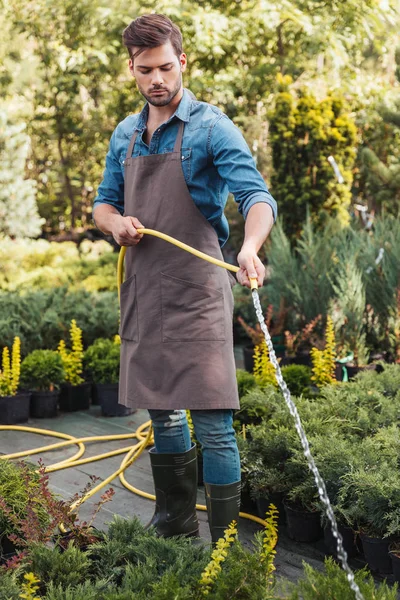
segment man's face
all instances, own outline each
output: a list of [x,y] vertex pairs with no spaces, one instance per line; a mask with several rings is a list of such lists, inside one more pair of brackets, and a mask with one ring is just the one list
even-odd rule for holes
[[[179,59],[169,41],[168,43],[158,47],[145,50],[134,59],[134,63],[130,58],[129,65],[130,72],[136,80],[139,90],[148,102],[154,106],[167,106],[182,88],[182,73],[186,68],[186,55],[182,53]],[[134,55],[138,48],[132,47],[132,52]]]

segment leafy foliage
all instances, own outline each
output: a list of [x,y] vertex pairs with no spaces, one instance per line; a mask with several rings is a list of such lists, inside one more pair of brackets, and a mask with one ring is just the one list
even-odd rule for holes
[[[354,594],[350,587],[345,572],[334,562],[332,558],[325,559],[325,572],[322,573],[304,562],[305,575],[305,579],[298,582],[297,589],[289,596],[290,600],[315,600],[322,598],[329,600],[335,600],[339,598],[342,600],[353,600]],[[397,585],[390,587],[385,582],[377,588],[372,576],[368,574],[366,570],[360,570],[356,575],[355,579],[365,600],[395,600],[397,596]]]
[[65,374],[66,381],[73,385],[78,385],[84,382],[84,379],[80,376],[83,372],[83,356],[84,356],[82,340],[82,330],[78,327],[75,319],[72,319],[70,329],[71,350],[67,350],[64,340],[61,340],[58,347],[58,352],[61,358]]
[[11,357],[7,346],[3,347],[2,358],[2,370],[0,370],[0,396],[15,396],[19,387],[21,362],[21,344],[20,339],[17,335],[14,339],[12,347]]
[[11,345],[14,338],[17,334],[21,340],[21,349],[25,356],[36,349],[57,349],[60,338],[67,342],[69,338],[69,324],[74,317],[82,328],[83,342],[85,346],[92,344],[98,338],[111,338],[118,329],[118,302],[117,295],[111,292],[91,293],[82,290],[78,292],[69,292],[67,288],[38,291],[20,295],[16,293],[0,293],[0,346]]
[[281,367],[282,375],[292,395],[298,396],[302,394],[308,395],[309,389],[311,383],[311,368],[304,365],[298,365],[294,364]]
[[118,342],[101,338],[96,340],[92,345],[88,347],[84,354],[83,360],[83,364],[85,372],[92,382],[99,384],[110,383],[118,383],[119,379],[120,355],[120,345]]
[[[350,188],[352,181],[352,169],[355,158],[356,128],[343,99],[331,95],[320,102],[306,90],[301,90],[297,99],[289,92],[290,78],[280,78],[283,90],[275,97],[275,106],[270,115],[270,135],[274,170],[272,185],[284,218],[284,226],[290,237],[297,235],[301,230],[307,207],[314,222],[322,224],[327,215],[335,216],[344,226],[349,223],[348,209],[351,199]],[[347,184],[337,182],[334,172],[327,159],[333,155]]]
[[57,388],[65,379],[65,375],[62,360],[60,354],[54,351],[48,350],[35,350],[24,359],[21,365],[21,383],[31,390],[52,391]]
[[321,386],[335,382],[335,364],[336,348],[333,324],[332,318],[328,316],[327,320],[325,342],[325,347],[323,351],[316,348],[311,348],[311,356],[313,364],[312,370],[313,374],[311,378],[317,386]]

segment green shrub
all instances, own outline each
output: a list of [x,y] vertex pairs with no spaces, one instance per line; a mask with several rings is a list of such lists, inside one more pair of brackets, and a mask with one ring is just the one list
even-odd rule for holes
[[[289,600],[332,600],[354,600],[354,594],[349,585],[346,574],[340,566],[334,562],[332,558],[325,559],[325,572],[322,572],[303,562],[305,573],[305,579],[292,586],[294,589],[290,595]],[[397,596],[397,584],[391,588],[384,582],[377,586],[372,577],[365,568],[356,573],[355,579],[365,600],[396,600]]]
[[[56,585],[51,581],[48,586],[46,594],[43,598],[46,600],[104,600],[109,597],[108,592],[110,588],[108,581],[104,580],[99,580],[95,582],[86,581],[77,585],[69,582],[66,586],[60,584]],[[125,600],[134,600],[132,595]],[[117,595],[116,598],[120,598]]]
[[311,383],[311,376],[312,372],[310,367],[303,365],[298,365],[294,364],[281,367],[282,375],[292,395],[299,396],[303,394],[308,394]]
[[98,384],[113,383],[118,383],[119,379],[120,355],[120,345],[117,341],[99,338],[92,345],[88,347],[84,354],[83,363],[85,372],[91,381]]
[[51,290],[32,292],[20,295],[14,292],[0,292],[0,347],[11,344],[16,334],[20,337],[22,350],[25,356],[36,349],[56,349],[60,340],[68,341],[70,321],[74,318],[83,331],[83,340],[84,346],[90,345],[98,338],[111,338],[117,333],[119,321],[119,311],[117,294],[112,292],[90,293],[85,291],[71,292],[66,288],[59,288]]
[[20,587],[18,583],[17,577],[15,572],[0,572],[0,600],[20,600]]
[[248,393],[240,398],[240,408],[235,413],[235,423],[236,427],[241,429],[243,425],[255,424],[260,423],[263,419],[267,419],[272,414],[273,408],[275,403],[280,402],[281,397],[278,391],[272,386],[268,386],[262,390],[256,386],[249,390]]
[[[40,475],[36,471],[36,467],[32,464],[27,462],[23,463],[14,463],[8,460],[0,460],[0,501],[20,520],[24,519],[27,515],[28,504],[31,496],[36,497],[40,494]],[[0,531],[8,534],[17,532],[13,524],[7,516],[4,510],[0,507]],[[49,517],[44,507],[38,503],[36,507],[36,513],[39,520],[43,525],[49,522]]]
[[21,384],[31,390],[37,390],[44,391],[57,389],[65,379],[65,375],[62,361],[59,353],[51,350],[35,350],[24,359],[21,364]]
[[[270,115],[270,140],[272,151],[274,169],[271,182],[277,194],[277,200],[285,217],[285,228],[291,237],[295,237],[301,230],[308,207],[315,222],[323,223],[328,215],[333,215],[344,227],[349,221],[348,209],[351,199],[352,169],[356,154],[355,150],[357,130],[350,114],[350,107],[346,105],[344,98],[330,95],[322,100],[317,99],[304,87],[295,96],[290,89],[290,82],[282,80],[280,93],[275,96],[275,106]],[[334,155],[347,185],[339,183],[331,166],[327,160],[328,155]]]
[[236,369],[236,376],[238,388],[239,398],[245,397],[246,393],[257,386],[254,375],[242,369]]
[[89,291],[116,291],[117,287],[116,275],[118,254],[114,252],[112,246],[103,240],[92,242],[85,239],[79,247],[74,242],[49,242],[43,239],[35,240],[22,239],[17,241],[3,237],[0,250],[0,290],[13,291],[49,290],[56,287],[68,286],[71,291],[82,289]]
[[29,564],[28,570],[33,572],[39,578],[41,590],[44,591],[46,586],[51,582],[53,586],[60,586],[65,587],[72,583],[75,585],[85,582],[89,573],[90,561],[88,554],[82,551],[71,542],[65,550],[61,551],[57,546],[51,548],[41,544],[32,544],[29,550],[28,558]]

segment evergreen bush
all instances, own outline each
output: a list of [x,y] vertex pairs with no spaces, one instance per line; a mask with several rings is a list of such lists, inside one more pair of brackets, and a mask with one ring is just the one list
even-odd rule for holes
[[[325,600],[354,600],[354,593],[351,589],[346,574],[340,566],[334,562],[332,558],[325,559],[325,572],[322,572],[303,562],[305,573],[305,578],[297,583],[288,600],[318,600],[322,598]],[[376,587],[376,585],[373,578],[365,568],[356,573],[355,579],[365,600],[396,600],[397,596],[397,583],[392,588],[385,582]]]
[[[301,230],[308,207],[313,221],[320,224],[324,222],[324,216],[333,215],[342,225],[347,225],[349,221],[348,209],[351,201],[350,189],[353,177],[352,169],[356,155],[355,150],[357,132],[356,127],[351,117],[349,108],[343,98],[331,95],[319,102],[307,89],[297,90],[297,96],[289,90],[291,78],[280,78],[281,91],[275,97],[275,107],[270,113],[270,136],[274,170],[271,181],[281,211],[284,216],[285,230],[290,237],[296,236]],[[339,183],[327,158],[333,155],[341,171],[345,184]]]
[[36,350],[31,353],[22,361],[21,368],[21,384],[30,390],[47,391],[52,391],[60,386],[65,380],[65,374],[61,357],[56,351],[48,350]]
[[90,345],[98,338],[112,338],[118,330],[119,318],[119,311],[117,294],[110,292],[92,293],[85,291],[71,292],[66,288],[55,288],[57,289],[32,292],[20,295],[15,292],[0,292],[0,346],[11,345],[14,338],[17,334],[21,340],[21,348],[24,356],[36,349],[47,349],[56,350],[60,339],[69,340],[69,324],[74,317],[82,327],[84,347]]
[[282,375],[292,395],[299,396],[303,394],[307,396],[311,383],[311,369],[309,366],[293,364],[282,367]]
[[83,361],[84,370],[88,379],[98,384],[113,383],[118,383],[119,379],[120,357],[120,344],[114,340],[101,338],[96,340],[92,345],[87,348],[84,354]]

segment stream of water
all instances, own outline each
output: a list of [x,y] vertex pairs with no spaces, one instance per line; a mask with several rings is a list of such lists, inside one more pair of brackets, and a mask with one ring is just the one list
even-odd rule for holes
[[355,580],[353,572],[348,563],[347,554],[343,546],[343,540],[338,528],[337,522],[327,492],[324,480],[321,476],[311,453],[308,440],[295,404],[292,399],[290,392],[282,376],[281,370],[275,354],[271,338],[265,323],[257,290],[252,290],[253,301],[257,316],[267,344],[270,359],[276,371],[276,377],[288,408],[295,421],[295,426],[301,440],[305,456],[309,467],[314,476],[319,495],[324,507],[325,512],[330,522],[333,535],[336,540],[338,557],[341,561],[342,567],[346,573],[349,584],[354,593],[357,600],[365,600]]

